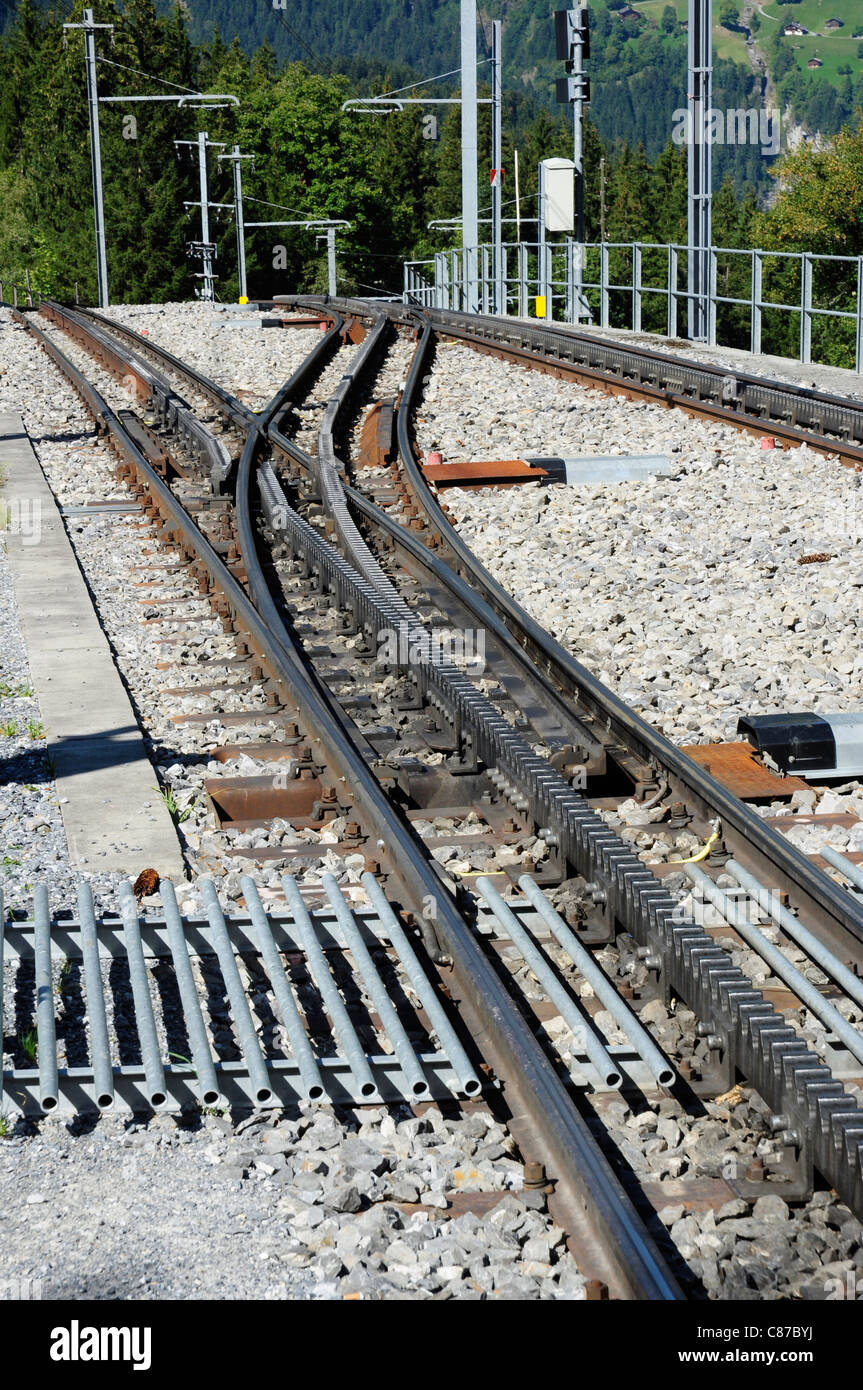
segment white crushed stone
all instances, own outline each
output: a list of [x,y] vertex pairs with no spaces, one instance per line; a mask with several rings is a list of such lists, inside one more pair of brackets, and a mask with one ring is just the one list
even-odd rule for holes
[[[859,707],[863,659],[858,636],[863,499],[859,474],[807,448],[764,452],[757,441],[730,428],[644,403],[628,402],[508,365],[456,344],[440,350],[416,428],[421,452],[440,449],[446,461],[539,454],[579,455],[665,452],[675,464],[674,476],[617,484],[444,491],[461,532],[479,558],[528,611],[585,665],[666,735],[679,743],[734,739],[738,715],[781,710],[843,711]],[[798,565],[801,557],[827,552],[829,562]]]

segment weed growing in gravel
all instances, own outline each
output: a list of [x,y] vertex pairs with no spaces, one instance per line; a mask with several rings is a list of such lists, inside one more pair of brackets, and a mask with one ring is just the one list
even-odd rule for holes
[[27,698],[32,697],[32,688],[24,683],[14,685],[10,682],[6,680],[0,680],[0,698]]
[[10,738],[15,737],[18,731],[16,721],[6,721],[0,727],[0,731],[4,737]]
[[[3,869],[4,868],[20,867],[21,861],[12,857],[8,854],[4,854],[2,862]],[[12,849],[20,849],[20,846],[14,845],[16,846],[11,846]]]
[[35,1062],[37,1057],[38,1047],[38,1037],[36,1028],[31,1028],[26,1031],[20,1032],[18,1036],[19,1045],[24,1056],[28,1061]]
[[69,982],[72,967],[70,959],[66,958],[63,963],[59,971],[56,989],[58,996],[62,997]]
[[36,740],[45,738],[45,732],[41,721],[31,718],[27,723],[27,728],[30,738]]
[[0,1112],[0,1139],[10,1137],[12,1130],[13,1122],[12,1118],[5,1112]]
[[46,774],[53,779],[56,775],[56,762],[54,756],[50,753],[46,752],[43,756],[43,763]]
[[177,804],[171,787],[160,790],[160,795],[174,823],[180,825],[190,817],[196,798],[191,801],[188,806],[180,809]]

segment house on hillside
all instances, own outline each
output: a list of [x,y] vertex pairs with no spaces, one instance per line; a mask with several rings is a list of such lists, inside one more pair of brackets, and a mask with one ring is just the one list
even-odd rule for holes
[[616,11],[619,18],[624,19],[634,19],[639,20],[643,17],[637,10],[626,4],[624,7]]
[[829,19],[825,23],[825,30],[835,30],[844,26],[844,21],[834,17]]
[[784,26],[784,32],[785,36],[803,36],[808,32],[804,27],[795,21],[791,21]]
[[807,63],[807,67],[812,70],[820,68],[823,64],[822,60],[816,56],[812,56]]

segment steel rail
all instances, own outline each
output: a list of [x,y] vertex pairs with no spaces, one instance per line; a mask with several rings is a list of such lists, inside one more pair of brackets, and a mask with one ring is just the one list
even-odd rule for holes
[[805,443],[820,452],[837,453],[856,467],[863,467],[863,402],[745,372],[738,372],[651,349],[622,344],[568,329],[445,310],[427,310],[427,319],[444,333],[539,367],[552,367],[608,389],[637,394],[655,402],[701,414],[759,434],[771,434],[796,445]]
[[41,304],[82,326],[93,325],[128,342],[139,352],[152,355],[167,368],[186,381],[197,391],[206,397],[239,428],[244,431],[255,423],[255,413],[233,394],[204,374],[190,367],[174,354],[133,329],[93,309],[79,306],[72,307],[44,298]]
[[[620,744],[643,761],[661,770],[685,801],[700,809],[706,822],[719,816],[726,848],[746,868],[780,890],[790,894],[800,915],[819,931],[842,960],[863,972],[863,904],[853,901],[825,872],[810,862],[804,854],[616,696],[531,617],[479,561],[444,512],[417,459],[411,437],[411,421],[419,403],[434,344],[435,329],[424,314],[395,305],[398,321],[421,325],[421,335],[407,377],[396,421],[400,457],[410,489],[453,559],[453,569],[463,583],[448,579],[446,562],[357,492],[347,492],[352,504],[451,589],[462,602],[469,603],[472,588],[502,620],[511,635],[510,655],[517,660],[520,649],[527,652],[541,678],[547,678],[564,697],[575,701],[574,717],[585,711]],[[360,313],[363,301],[327,301],[342,312]],[[385,312],[389,306],[365,303],[365,313]],[[484,621],[480,606],[473,604],[478,622]],[[496,639],[505,640],[498,625],[493,626]],[[310,304],[310,297],[302,296],[296,302]]]
[[221,492],[229,480],[232,464],[231,456],[224,442],[196,417],[188,403],[179,396],[165,376],[148,363],[120,351],[116,342],[103,329],[87,325],[80,316],[48,301],[43,301],[41,311],[71,336],[79,338],[82,333],[90,346],[86,350],[93,351],[94,345],[106,365],[127,380],[131,376],[138,382],[157,411],[162,425],[177,434],[185,447],[196,454],[209,473],[213,493]]
[[[522,1137],[527,1126],[536,1147],[547,1156],[558,1185],[562,1225],[585,1238],[585,1225],[601,1233],[604,1248],[595,1256],[605,1269],[604,1281],[635,1298],[675,1299],[681,1296],[677,1285],[563,1085],[453,901],[425,847],[420,849],[413,831],[387,799],[368,764],[345,734],[346,717],[313,671],[309,671],[296,649],[280,635],[274,639],[285,662],[285,679],[309,723],[377,828],[413,904],[428,898],[435,904],[434,932],[448,954],[462,994],[460,1003],[471,1032],[504,1081],[505,1096]],[[260,438],[250,434],[239,465],[236,490],[238,539],[254,604],[272,634],[283,633],[283,624],[258,557],[253,520],[253,464]],[[269,432],[281,406],[272,401],[261,415],[262,428]]]
[[[284,388],[263,411],[257,428],[249,429],[236,481],[237,529],[252,598],[242,589],[168,487],[141,454],[113,410],[55,344],[29,321],[28,326],[103,422],[121,454],[146,481],[150,493],[225,596],[240,628],[245,629],[265,665],[291,693],[313,735],[319,739],[351,786],[359,804],[379,830],[414,904],[430,898],[436,907],[435,931],[450,956],[462,998],[460,1004],[469,1029],[503,1080],[504,1092],[521,1143],[543,1159],[556,1181],[556,1210],[566,1230],[582,1239],[581,1259],[619,1296],[655,1300],[681,1299],[680,1288],[563,1084],[441,880],[428,852],[387,798],[364,758],[346,732],[347,717],[334,715],[333,702],[290,641],[269,589],[258,557],[253,522],[253,461],[271,416],[284,407]],[[213,1089],[205,1054],[195,1061],[207,1095]]]
[[[500,759],[514,774],[515,784],[528,789],[535,819],[559,828],[564,850],[582,873],[603,885],[611,912],[643,942],[648,942],[655,958],[661,961],[661,977],[687,999],[708,1022],[727,1062],[736,1062],[777,1112],[793,1116],[793,1134],[806,1135],[807,1152],[856,1210],[863,1205],[861,1115],[841,1086],[736,967],[696,924],[683,918],[673,900],[631,852],[568,788],[558,790],[560,779],[550,771],[538,776],[537,760],[517,749],[518,739],[513,735],[507,748],[492,738],[492,751],[511,755]],[[339,408],[327,412],[325,434],[331,437],[340,410],[348,400],[359,363],[338,392]],[[256,431],[247,438],[248,475],[260,435]],[[480,749],[489,758],[487,731],[480,726]],[[335,472],[335,450],[329,449],[324,458],[330,473]],[[410,372],[415,373],[424,356],[418,350]],[[477,720],[486,713],[477,709],[472,712]]]
[[[705,930],[686,916],[671,896],[628,847],[548,766],[517,749],[518,737],[510,730],[509,746],[474,724],[478,748],[488,765],[504,766],[527,799],[536,823],[553,828],[562,850],[586,880],[599,885],[609,913],[649,949],[662,989],[678,991],[706,1024],[717,1060],[728,1074],[737,1065],[778,1114],[792,1116],[786,1131],[805,1138],[806,1154],[857,1211],[863,1208],[863,1114],[832,1074],[771,1006]],[[788,845],[767,835],[768,863],[784,859],[812,888],[815,903],[838,904],[847,955],[849,934],[860,942],[860,919],[840,889]],[[431,323],[426,325],[410,370],[399,415],[399,445],[407,471],[421,474],[407,434],[410,409],[432,337]],[[698,778],[710,802],[722,801],[737,820],[742,845],[737,858],[751,858],[746,830],[763,837],[763,823],[699,769]],[[617,701],[626,721],[634,721],[648,747],[669,751],[660,766],[677,765],[685,776],[688,760]],[[478,573],[498,589],[460,541],[468,573]],[[612,698],[596,681],[591,683],[608,709]],[[500,590],[510,611],[520,620],[521,610]],[[427,512],[436,507],[425,488]],[[466,711],[479,720],[485,714],[478,709]],[[446,522],[445,539],[455,534]],[[539,630],[542,646],[549,639]]]

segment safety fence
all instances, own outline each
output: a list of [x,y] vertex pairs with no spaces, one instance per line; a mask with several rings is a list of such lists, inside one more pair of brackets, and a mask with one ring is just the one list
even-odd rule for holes
[[[673,338],[694,336],[689,327],[690,309],[697,298],[689,287],[689,251],[685,245],[636,242],[579,244],[569,239],[559,243],[509,243],[502,246],[499,264],[492,245],[438,252],[431,260],[407,262],[404,267],[403,299],[428,307],[461,309],[656,333]],[[711,247],[708,255],[706,343],[793,358],[803,363],[820,362],[861,371],[863,367],[863,258],[722,247]]]

